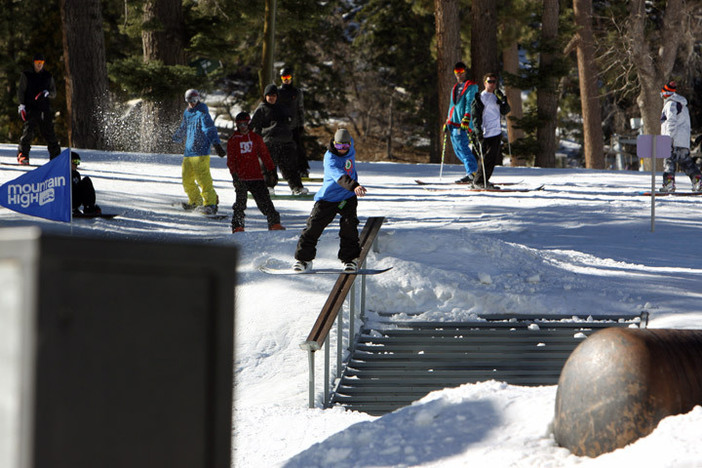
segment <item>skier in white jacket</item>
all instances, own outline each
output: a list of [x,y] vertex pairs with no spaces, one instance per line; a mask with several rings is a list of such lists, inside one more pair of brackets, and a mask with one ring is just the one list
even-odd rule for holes
[[690,117],[686,98],[676,93],[676,81],[669,81],[661,90],[661,97],[665,100],[661,116],[661,134],[670,136],[672,140],[672,155],[664,160],[663,185],[660,191],[667,192],[675,192],[675,179],[676,165],[690,177],[693,191],[702,191],[702,175],[690,156]]

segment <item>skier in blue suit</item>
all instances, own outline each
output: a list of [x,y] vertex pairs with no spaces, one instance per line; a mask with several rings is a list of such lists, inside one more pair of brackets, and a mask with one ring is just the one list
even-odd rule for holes
[[444,131],[449,133],[455,154],[463,162],[467,175],[455,182],[461,183],[471,183],[478,168],[477,161],[470,148],[468,134],[473,132],[471,117],[471,105],[479,90],[477,84],[469,79],[466,65],[462,62],[457,62],[454,67],[454,72],[457,82],[452,89],[449,111],[444,127]]

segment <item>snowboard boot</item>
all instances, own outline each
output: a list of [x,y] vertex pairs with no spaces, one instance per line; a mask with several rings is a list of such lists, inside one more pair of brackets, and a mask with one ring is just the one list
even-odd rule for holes
[[243,226],[239,226],[235,227],[232,227],[232,233],[244,232],[245,230]]
[[343,271],[349,273],[358,271],[358,263],[357,259],[352,260],[347,262],[344,262],[344,266]]
[[293,267],[293,271],[298,272],[303,272],[308,271],[312,269],[312,261],[308,261],[308,262],[298,260],[294,263]]
[[17,156],[18,163],[21,165],[28,165],[30,164],[28,155],[23,154],[25,153],[20,152]]
[[698,175],[692,177],[692,191],[695,192],[701,192],[702,190],[702,175],[698,174]]
[[84,207],[83,212],[86,215],[98,215],[102,213],[100,207],[96,204],[93,205]]
[[270,230],[268,231],[274,231],[285,230],[285,227],[283,226],[279,223],[271,225],[268,229]]
[[217,214],[218,209],[218,205],[206,205],[201,208],[202,213],[205,215],[213,215]]
[[675,179],[673,175],[664,175],[664,179],[663,184],[660,190],[662,192],[668,193],[672,193],[675,192]]
[[182,206],[185,211],[191,211],[195,210],[198,206],[198,205],[184,202],[183,201]]

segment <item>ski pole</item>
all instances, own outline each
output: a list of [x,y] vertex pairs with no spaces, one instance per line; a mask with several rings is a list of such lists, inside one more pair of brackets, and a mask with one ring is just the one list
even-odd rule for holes
[[442,178],[443,168],[445,157],[447,139],[448,135],[446,131],[444,131],[444,136],[443,140],[441,157],[440,172],[440,182]]
[[484,161],[482,145],[478,137],[476,136],[477,147],[479,152],[482,170],[482,174],[484,189],[487,189],[487,176],[485,168],[485,163]]

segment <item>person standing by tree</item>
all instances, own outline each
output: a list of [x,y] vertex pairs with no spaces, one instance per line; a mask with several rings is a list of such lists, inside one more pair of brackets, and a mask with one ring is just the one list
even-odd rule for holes
[[51,73],[44,69],[45,57],[39,53],[34,56],[33,63],[33,68],[25,71],[21,74],[18,89],[18,96],[19,104],[18,111],[24,123],[23,130],[18,148],[17,161],[23,165],[29,165],[29,156],[32,142],[37,126],[47,144],[50,159],[57,157],[61,151],[54,129],[53,118],[49,100],[55,98],[57,93],[55,83]]
[[454,151],[459,160],[463,162],[467,175],[455,182],[459,183],[469,183],[473,181],[477,168],[477,161],[470,148],[468,134],[472,132],[471,123],[470,105],[478,91],[478,87],[476,83],[468,79],[468,70],[465,64],[459,61],[454,65],[454,73],[457,81],[452,90],[447,120],[444,126],[444,131],[449,133]]
[[292,84],[293,76],[293,67],[287,66],[280,69],[280,77],[282,84],[278,90],[278,102],[286,108],[291,116],[291,127],[293,139],[296,145],[297,155],[297,166],[301,177],[308,177],[310,169],[302,139],[302,135],[304,130],[304,113],[303,92]]
[[693,191],[702,191],[702,175],[690,156],[690,117],[686,98],[676,93],[676,81],[669,81],[661,90],[661,97],[665,100],[661,116],[661,134],[670,136],[672,140],[672,155],[664,160],[663,185],[660,191],[667,192],[675,192],[675,181],[676,163],[690,177]]
[[183,204],[183,208],[189,211],[198,208],[206,215],[216,214],[218,207],[218,197],[213,187],[213,183],[210,171],[210,146],[213,145],[219,157],[225,157],[226,153],[221,145],[217,130],[211,117],[207,105],[201,102],[199,92],[195,89],[190,89],[185,92],[185,102],[189,105],[184,112],[182,121],[172,138],[174,142],[181,142],[185,139],[185,148],[182,166],[182,183],[185,191],[188,196],[188,202]]
[[272,159],[281,170],[283,176],[287,181],[293,195],[303,195],[309,192],[302,184],[297,165],[296,145],[293,139],[290,125],[291,117],[287,109],[278,102],[278,87],[274,84],[269,84],[264,91],[264,99],[254,112],[251,121],[251,129],[262,136],[270,152]]
[[274,206],[266,185],[274,185],[277,180],[276,169],[265,144],[261,136],[249,130],[250,116],[247,112],[241,112],[235,117],[235,121],[237,129],[227,142],[227,165],[232,176],[236,194],[235,202],[233,206],[232,233],[244,232],[244,221],[248,192],[251,193],[258,208],[267,218],[269,230],[282,230],[286,229],[280,224],[280,216]]
[[498,79],[496,73],[487,73],[484,77],[484,89],[480,94],[476,95],[471,105],[471,114],[475,131],[472,133],[475,147],[480,146],[484,164],[479,164],[473,183],[474,188],[496,188],[489,181],[498,160],[501,156],[501,141],[502,137],[501,116],[510,112],[510,107],[505,96],[497,87]]

